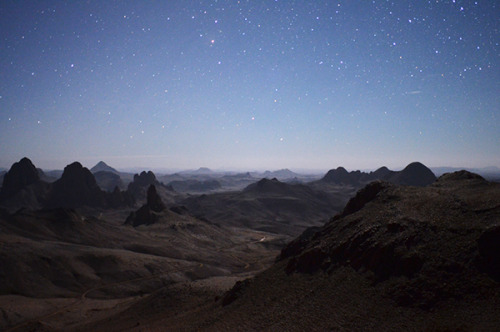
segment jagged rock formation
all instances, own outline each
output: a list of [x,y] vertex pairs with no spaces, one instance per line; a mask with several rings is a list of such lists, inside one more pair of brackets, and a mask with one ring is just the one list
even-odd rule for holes
[[86,206],[104,207],[106,203],[105,193],[100,189],[92,173],[78,162],[74,162],[64,168],[64,171],[60,179],[54,182],[50,196],[47,205],[50,207],[59,207],[72,208]]
[[159,218],[159,214],[166,209],[165,205],[162,201],[156,190],[156,188],[152,183],[147,190],[147,200],[146,204],[141,207],[136,211],[131,213],[126,219],[125,224],[131,225],[135,227],[142,225],[150,225],[155,223]]
[[135,200],[131,194],[127,191],[121,191],[119,187],[117,185],[112,192],[107,194],[107,202],[109,207],[113,208],[117,208],[125,206],[134,206],[135,202]]
[[43,171],[37,169],[28,158],[23,158],[18,162],[14,163],[9,171],[5,174],[3,184],[0,193],[0,202],[6,207],[11,210],[16,210],[23,207],[35,208],[39,208],[44,204],[47,193],[49,189],[49,185],[40,179],[40,176],[43,176]]
[[111,193],[106,193],[100,189],[94,177],[90,171],[77,162],[71,164],[66,167],[60,179],[50,184],[40,179],[40,175],[45,178],[44,172],[36,168],[28,158],[24,158],[19,162],[14,164],[11,169],[6,175],[6,179],[0,193],[2,204],[10,210],[15,210],[21,208],[25,208],[36,209],[44,207],[49,208],[74,208],[86,206],[106,208],[111,207],[129,206],[134,204],[134,200],[127,192],[122,192],[117,188]]
[[156,178],[156,177],[152,171],[145,172],[144,171],[139,174],[134,174],[133,182],[129,183],[127,190],[130,194],[136,198],[138,198],[145,195],[146,189],[151,185],[159,185],[159,183]]
[[147,195],[147,189],[152,185],[156,186],[157,193],[170,203],[171,195],[176,192],[172,186],[167,186],[162,183],[158,181],[155,175],[152,171],[145,172],[144,171],[139,174],[135,174],[132,182],[128,186],[127,191],[134,199],[136,201],[140,202],[145,200]]
[[11,168],[4,176],[2,187],[0,191],[0,199],[10,197],[14,195],[24,188],[40,180],[39,173],[36,168],[31,161],[31,160],[25,157],[18,162],[14,163]]

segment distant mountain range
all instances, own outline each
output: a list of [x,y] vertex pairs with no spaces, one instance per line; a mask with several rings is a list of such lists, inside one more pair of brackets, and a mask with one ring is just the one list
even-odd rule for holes
[[321,183],[341,185],[351,185],[357,187],[365,185],[370,182],[377,180],[382,180],[401,185],[424,186],[431,184],[436,180],[436,177],[431,170],[424,165],[418,162],[412,162],[401,171],[391,171],[386,167],[382,167],[373,172],[368,173],[359,171],[353,171],[349,172],[343,167],[328,171],[326,175],[321,179],[316,182]]

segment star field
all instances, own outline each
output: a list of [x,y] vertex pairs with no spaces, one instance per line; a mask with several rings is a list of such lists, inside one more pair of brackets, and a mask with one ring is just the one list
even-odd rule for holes
[[25,2],[3,1],[0,6],[0,166],[7,167],[25,155],[44,168],[60,168],[77,159],[89,167],[101,159],[119,168],[137,166],[172,168],[218,167],[248,169],[261,168],[299,168],[328,169],[342,165],[348,168],[375,168],[382,165],[397,167],[418,160],[430,166],[500,166],[500,136],[499,7],[494,1],[160,1],[151,3],[130,1],[46,2]]

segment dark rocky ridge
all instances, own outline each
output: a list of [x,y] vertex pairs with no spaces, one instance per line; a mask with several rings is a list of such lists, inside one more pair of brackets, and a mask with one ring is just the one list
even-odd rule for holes
[[375,180],[382,180],[401,185],[424,186],[428,185],[434,182],[436,178],[432,171],[424,165],[418,162],[412,162],[401,171],[391,171],[385,166],[380,168],[373,172],[368,173],[359,171],[348,172],[345,168],[339,167],[336,169],[328,171],[326,175],[319,181],[321,182],[342,185],[351,185],[359,187]]
[[488,182],[479,176],[464,171],[444,175],[428,187],[400,186],[384,182],[371,183],[350,200],[342,212],[319,229],[309,229],[283,249],[275,266],[252,279],[236,285],[222,300],[225,309],[220,312],[220,323],[211,327],[229,326],[237,321],[245,321],[246,329],[259,329],[272,325],[274,329],[301,330],[312,323],[318,330],[353,329],[365,329],[369,326],[384,330],[394,330],[403,328],[441,330],[489,330],[500,324],[500,311],[495,305],[500,295],[500,184]]
[[131,183],[129,183],[127,190],[136,200],[143,199],[146,197],[146,192],[150,185],[153,185],[158,188],[163,187],[168,190],[173,190],[173,188],[165,186],[157,180],[155,174],[151,171],[144,171],[139,174],[135,174]]

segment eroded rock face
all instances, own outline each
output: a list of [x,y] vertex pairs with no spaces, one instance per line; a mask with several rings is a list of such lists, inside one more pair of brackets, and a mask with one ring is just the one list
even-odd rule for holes
[[146,172],[144,171],[139,174],[135,174],[133,182],[139,186],[141,186],[145,187],[155,183],[156,179],[157,181],[155,174],[151,171]]
[[14,163],[11,168],[4,176],[2,187],[0,193],[0,198],[7,198],[14,195],[22,189],[29,185],[34,183],[40,180],[39,174],[36,168],[33,164],[30,159],[26,158],[22,158],[19,162]]
[[84,206],[93,206],[100,207],[105,206],[106,202],[105,194],[99,187],[92,173],[78,162],[75,162],[65,167],[65,168],[61,178],[55,182],[54,182],[51,195],[49,199],[48,206],[53,207],[63,207],[72,208]]
[[142,225],[150,225],[155,223],[159,218],[159,214],[166,209],[165,205],[158,194],[154,185],[150,185],[147,192],[147,200],[146,204],[141,207],[136,211],[131,213],[126,219],[125,224],[129,224],[135,227]]
[[156,178],[155,174],[151,171],[146,172],[144,171],[139,174],[134,174],[134,179],[128,186],[127,191],[137,200],[143,199],[147,194],[147,188],[151,185],[160,185]]
[[147,205],[152,211],[159,212],[163,211],[166,207],[162,201],[160,196],[158,194],[154,185],[150,185],[147,192]]

